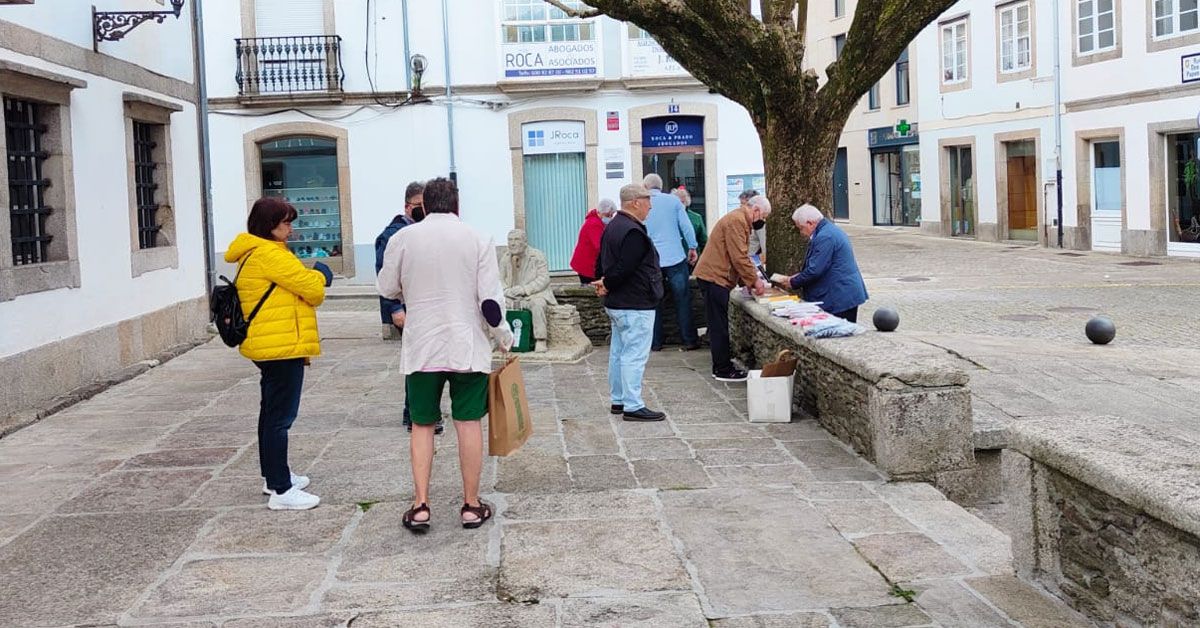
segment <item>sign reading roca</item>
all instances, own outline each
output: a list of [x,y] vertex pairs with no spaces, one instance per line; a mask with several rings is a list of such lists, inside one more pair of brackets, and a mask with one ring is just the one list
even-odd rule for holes
[[569,41],[565,42],[537,42],[505,43],[501,45],[501,68],[504,78],[511,79],[550,78],[576,76],[583,77],[601,76],[603,70],[601,46],[598,41]]

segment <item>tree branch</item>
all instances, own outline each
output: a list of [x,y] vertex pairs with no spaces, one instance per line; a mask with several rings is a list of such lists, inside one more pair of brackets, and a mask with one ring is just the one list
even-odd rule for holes
[[602,15],[602,11],[592,8],[581,10],[572,8],[566,5],[560,0],[543,0],[547,3],[557,8],[569,16],[572,17],[584,19]]

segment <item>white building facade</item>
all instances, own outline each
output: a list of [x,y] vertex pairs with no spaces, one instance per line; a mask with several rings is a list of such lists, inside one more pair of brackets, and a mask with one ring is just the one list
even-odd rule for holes
[[[462,218],[503,243],[510,228],[525,228],[532,245],[545,251],[553,271],[566,271],[582,218],[602,198],[616,198],[620,186],[656,170],[670,187],[686,186],[697,210],[711,225],[732,206],[741,190],[765,186],[759,138],[743,108],[697,83],[639,29],[605,18],[572,20],[540,0],[484,0],[335,2],[331,0],[219,0],[220,18],[209,7],[205,33],[214,172],[215,240],[218,255],[244,226],[249,205],[263,194],[283,195],[301,210],[291,248],[306,261],[324,260],[350,282],[371,283],[374,279],[374,239],[402,207],[406,183],[454,173],[460,189]],[[426,59],[421,91],[428,101],[415,97],[406,59],[418,54]]]
[[[0,365],[6,379],[0,390],[0,432],[7,418],[119,369],[204,336],[207,319],[204,226],[191,6],[160,24],[143,24],[122,40],[94,42],[92,4],[38,0],[0,0],[0,116],[6,131],[0,140],[6,166],[0,169]],[[96,1],[98,11],[160,10],[165,7],[136,0]]]
[[[921,226],[929,234],[994,241],[1031,240],[1058,247],[1060,216],[1057,184],[1056,146],[1061,139],[1061,205],[1062,245],[1067,249],[1109,251],[1145,256],[1164,255],[1200,256],[1200,192],[1197,188],[1200,97],[1200,27],[1195,6],[1171,0],[1131,3],[1120,0],[1024,0],[996,3],[974,0],[957,3],[919,36],[913,46],[923,59],[936,59],[917,73],[922,167],[926,181]],[[1058,51],[1060,102],[1055,119],[1055,46]]]

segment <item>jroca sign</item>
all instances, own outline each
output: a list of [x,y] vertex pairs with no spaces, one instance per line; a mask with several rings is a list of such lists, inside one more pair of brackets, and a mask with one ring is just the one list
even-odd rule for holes
[[574,76],[583,77],[593,77],[602,75],[602,56],[599,42],[592,41],[505,43],[501,45],[501,61],[503,77],[511,79],[557,78]]
[[523,154],[528,155],[540,154],[571,153],[585,152],[585,127],[583,122],[573,121],[539,121],[522,125]]

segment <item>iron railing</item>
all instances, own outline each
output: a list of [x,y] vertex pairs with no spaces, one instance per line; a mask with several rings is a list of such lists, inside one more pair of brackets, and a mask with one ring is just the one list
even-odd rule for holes
[[341,36],[327,36],[300,36],[245,38],[236,39],[238,66],[236,77],[241,95],[317,92],[342,92],[344,73],[341,60]]
[[43,165],[50,155],[43,147],[43,137],[48,130],[42,119],[46,105],[10,98],[3,98],[8,176],[9,206],[13,260],[15,266],[49,262],[48,250],[52,237],[47,231],[47,220],[53,209],[45,203],[45,191],[52,183],[43,174]]
[[158,246],[158,236],[162,227],[157,218],[157,213],[160,208],[157,198],[158,186],[155,182],[155,172],[158,166],[154,160],[155,149],[159,146],[154,138],[156,125],[134,121],[133,125],[134,137],[134,157],[136,196],[139,242],[139,249],[154,248]]

